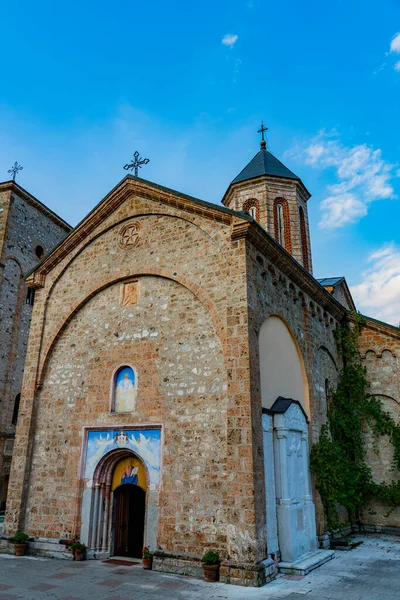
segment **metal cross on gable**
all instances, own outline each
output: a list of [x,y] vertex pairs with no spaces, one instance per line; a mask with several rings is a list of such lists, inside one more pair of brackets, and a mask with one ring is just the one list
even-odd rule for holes
[[11,174],[12,172],[12,177],[13,181],[15,181],[17,173],[22,170],[23,170],[23,167],[20,165],[18,165],[17,161],[16,161],[11,169],[7,171],[7,172]]
[[147,164],[151,161],[147,158],[143,159],[139,156],[139,152],[135,150],[133,162],[125,165],[124,168],[126,170],[130,169],[134,169],[136,178],[138,175],[138,169],[142,167],[143,164]]

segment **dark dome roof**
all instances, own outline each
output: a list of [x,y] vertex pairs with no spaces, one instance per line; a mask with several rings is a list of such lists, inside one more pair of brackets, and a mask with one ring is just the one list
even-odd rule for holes
[[286,167],[275,157],[267,150],[262,148],[232,182],[231,185],[237,183],[249,180],[261,176],[266,175],[290,179],[299,180],[301,179]]

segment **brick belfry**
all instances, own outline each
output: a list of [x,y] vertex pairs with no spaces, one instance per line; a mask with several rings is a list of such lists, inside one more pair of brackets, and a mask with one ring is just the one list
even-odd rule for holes
[[[260,151],[230,184],[220,206],[130,174],[123,178],[61,242],[69,227],[14,182],[0,183],[0,200],[4,203],[9,243],[1,246],[7,308],[4,331],[8,373],[20,373],[18,386],[6,375],[2,402],[11,408],[14,395],[21,393],[1,550],[12,553],[11,537],[20,528],[30,535],[29,552],[69,558],[64,542],[77,537],[87,546],[87,559],[115,556],[139,557],[144,544],[154,551],[153,569],[201,576],[201,557],[206,550],[217,550],[221,556],[220,581],[250,586],[263,585],[281,572],[304,574],[331,557],[321,503],[309,477],[309,451],[326,420],[329,392],[337,383],[343,359],[335,343],[335,328],[350,320],[355,306],[344,276],[316,280],[313,275],[307,204],[310,195],[301,180],[267,150],[263,125]],[[400,339],[399,328],[366,317],[360,340],[360,352],[376,393],[387,409],[400,418],[398,363]],[[22,387],[22,357],[16,331],[28,332],[20,308],[36,292]],[[366,524],[400,527],[400,514],[374,502],[374,514],[363,514]],[[380,458],[368,450],[367,457],[376,481],[392,481],[391,465],[384,448]],[[41,262],[31,254],[39,244],[45,250]],[[127,169],[144,164],[138,154]]]
[[305,269],[312,273],[312,264],[308,217],[307,202],[311,196],[299,177],[297,176],[268,151],[264,135],[265,130],[263,123],[261,128],[262,138],[259,151],[248,164],[231,183],[222,201],[225,206],[238,211],[243,210],[250,210],[262,227],[303,265]]

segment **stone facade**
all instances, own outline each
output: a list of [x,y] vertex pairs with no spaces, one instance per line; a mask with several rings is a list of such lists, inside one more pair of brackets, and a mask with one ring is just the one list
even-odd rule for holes
[[[63,539],[81,535],[82,458],[83,427],[160,426],[163,432],[162,473],[158,520],[158,548],[161,554],[199,558],[204,550],[213,546],[225,560],[226,577],[251,581],[259,581],[259,562],[266,558],[266,525],[257,334],[263,320],[270,314],[279,314],[289,325],[303,355],[309,382],[310,408],[314,439],[319,431],[312,417],[324,411],[324,379],[335,380],[337,359],[332,331],[346,311],[250,218],[193,200],[128,177],[43,263],[27,281],[37,291],[24,380],[5,531],[8,535],[21,526],[36,538]],[[120,364],[133,364],[138,373],[138,401],[133,414],[110,413],[110,382],[114,371]],[[122,307],[121,285],[133,280],[139,284],[137,304]],[[127,224],[135,234],[129,246],[123,242]]]
[[[283,337],[272,340],[288,363],[282,378],[290,380],[292,367],[297,368],[297,404],[304,413],[300,447],[296,427],[288,428],[280,454],[296,452],[302,467],[302,485],[288,485],[288,489],[304,489],[304,512],[291,521],[313,535],[308,547],[303,539],[300,547],[315,550],[315,536],[325,533],[325,520],[318,496],[305,480],[308,456],[304,448],[318,440],[321,424],[325,422],[329,390],[336,385],[341,366],[333,331],[347,319],[351,301],[345,287],[327,290],[313,278],[307,212],[308,192],[300,181],[267,176],[231,185],[221,208],[129,175],[112,191],[28,277],[28,284],[36,293],[23,384],[4,534],[8,537],[21,527],[33,538],[32,551],[61,554],[59,541],[77,537],[89,546],[88,556],[97,558],[113,554],[117,543],[117,494],[111,485],[119,459],[135,458],[142,467],[146,484],[146,516],[143,541],[155,550],[154,568],[198,575],[202,553],[210,548],[221,553],[221,580],[242,585],[260,585],[273,578],[280,555],[278,536],[272,544],[269,506],[271,486],[279,466],[266,451],[266,439],[273,449],[274,426],[266,429],[262,373],[267,367],[261,332],[264,324],[277,318],[290,341],[290,349]],[[370,321],[360,342],[377,392],[398,402],[398,365],[399,331]],[[122,367],[135,373],[136,397],[131,409],[118,412],[115,405],[116,375]],[[291,234],[287,249],[276,242],[276,198],[286,200],[285,232]],[[147,451],[156,430],[160,440],[160,463]],[[282,495],[280,509],[296,503]],[[304,517],[315,513],[315,527]]]
[[[400,333],[398,328],[367,318],[360,341],[360,351],[366,368],[367,378],[370,383],[370,393],[381,400],[383,407],[398,423],[400,419]],[[392,469],[393,447],[388,437],[384,436],[380,438],[378,449],[371,431],[366,429],[367,460],[372,469],[374,481],[388,483],[399,480],[400,474]],[[389,508],[374,499],[363,513],[363,522],[367,524],[388,527],[400,527],[400,508],[397,508],[386,517]]]
[[24,365],[32,310],[33,294],[28,295],[28,288],[24,278],[53,247],[64,238],[70,227],[61,219],[13,182],[0,184],[0,336],[1,342],[0,365],[0,499],[4,503],[6,499],[7,487],[14,441],[19,398],[21,391]]

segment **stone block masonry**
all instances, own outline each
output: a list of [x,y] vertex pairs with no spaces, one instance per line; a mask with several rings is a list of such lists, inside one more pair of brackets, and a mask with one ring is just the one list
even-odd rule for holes
[[66,235],[71,227],[14,182],[0,183],[0,338],[1,342],[0,361],[0,502],[5,503],[13,449],[16,422],[32,311],[33,293],[28,298],[28,287],[24,280],[29,271],[37,265],[46,253],[50,252]]

